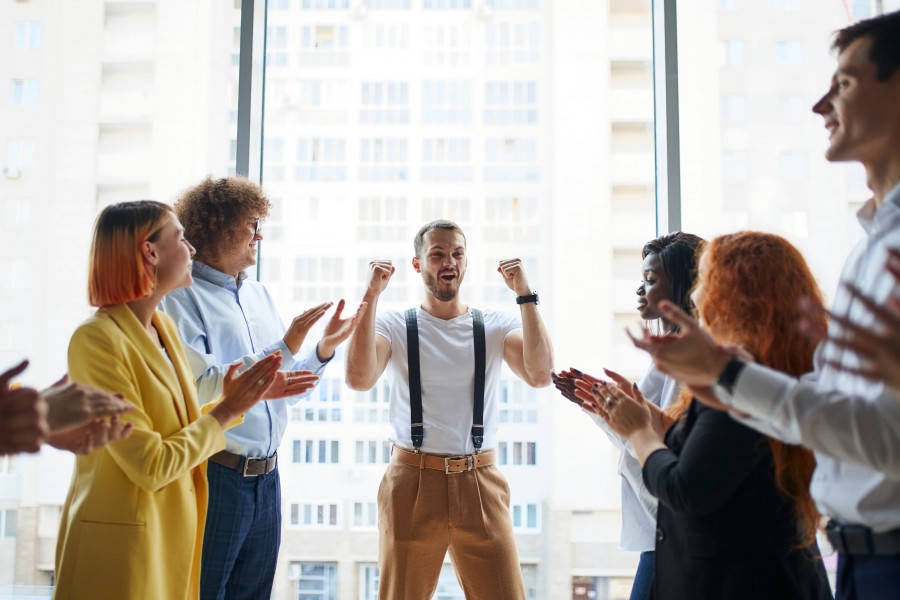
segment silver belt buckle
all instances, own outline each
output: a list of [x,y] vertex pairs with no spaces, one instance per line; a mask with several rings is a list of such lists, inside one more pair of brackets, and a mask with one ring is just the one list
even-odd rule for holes
[[[473,469],[474,463],[473,457],[470,455],[461,456],[447,457],[444,458],[445,468],[445,474],[449,475],[452,474],[459,474]],[[460,460],[464,460],[466,463],[466,467],[464,470],[456,471],[450,471],[450,461],[457,461]]]
[[249,474],[248,476],[248,471],[251,460],[255,460],[248,457],[247,458],[246,456],[244,465],[242,471],[242,476],[244,477],[257,476],[256,474]]

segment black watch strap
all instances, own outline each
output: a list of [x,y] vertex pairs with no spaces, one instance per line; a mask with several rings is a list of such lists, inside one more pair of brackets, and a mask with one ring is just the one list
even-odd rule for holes
[[730,394],[732,393],[738,377],[746,365],[746,362],[736,357],[732,357],[728,362],[718,377],[717,384],[726,390]]
[[535,291],[529,295],[517,296],[516,303],[520,305],[527,303],[532,303],[539,304],[539,298],[538,293],[539,292]]

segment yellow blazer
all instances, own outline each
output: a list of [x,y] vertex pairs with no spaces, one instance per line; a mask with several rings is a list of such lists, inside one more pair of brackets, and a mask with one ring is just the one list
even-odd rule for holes
[[77,329],[67,350],[70,379],[121,394],[136,408],[123,419],[133,424],[131,436],[76,459],[75,470],[62,515],[56,555],[55,599],[196,599],[199,594],[199,570],[207,507],[206,458],[226,447],[222,428],[212,416],[202,415],[196,397],[195,384],[172,319],[158,311],[151,317],[170,359],[163,354],[126,304],[100,309]]

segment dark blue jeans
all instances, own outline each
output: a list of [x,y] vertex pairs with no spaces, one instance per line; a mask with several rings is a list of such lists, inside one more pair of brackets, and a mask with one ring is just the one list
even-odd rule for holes
[[852,555],[840,553],[838,557],[837,584],[836,600],[900,600],[900,554],[883,556],[875,555]]
[[655,564],[655,551],[646,551],[641,553],[630,596],[630,600],[647,600],[650,596],[651,590],[653,585]]
[[278,468],[267,474],[255,477],[246,477],[230,468],[210,462],[208,466],[209,498],[201,568],[201,600],[254,600],[270,598],[275,572],[281,532],[281,508],[280,481]]

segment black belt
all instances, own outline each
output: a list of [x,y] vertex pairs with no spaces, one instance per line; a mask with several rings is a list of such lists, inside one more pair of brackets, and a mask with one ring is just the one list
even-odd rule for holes
[[840,553],[852,555],[893,555],[900,554],[900,529],[879,533],[873,532],[871,528],[859,525],[845,525],[832,520],[826,526],[826,535],[833,548]]
[[250,458],[224,450],[209,457],[209,461],[229,468],[241,474],[245,477],[264,475],[269,473],[274,470],[277,464],[277,452],[268,458]]

